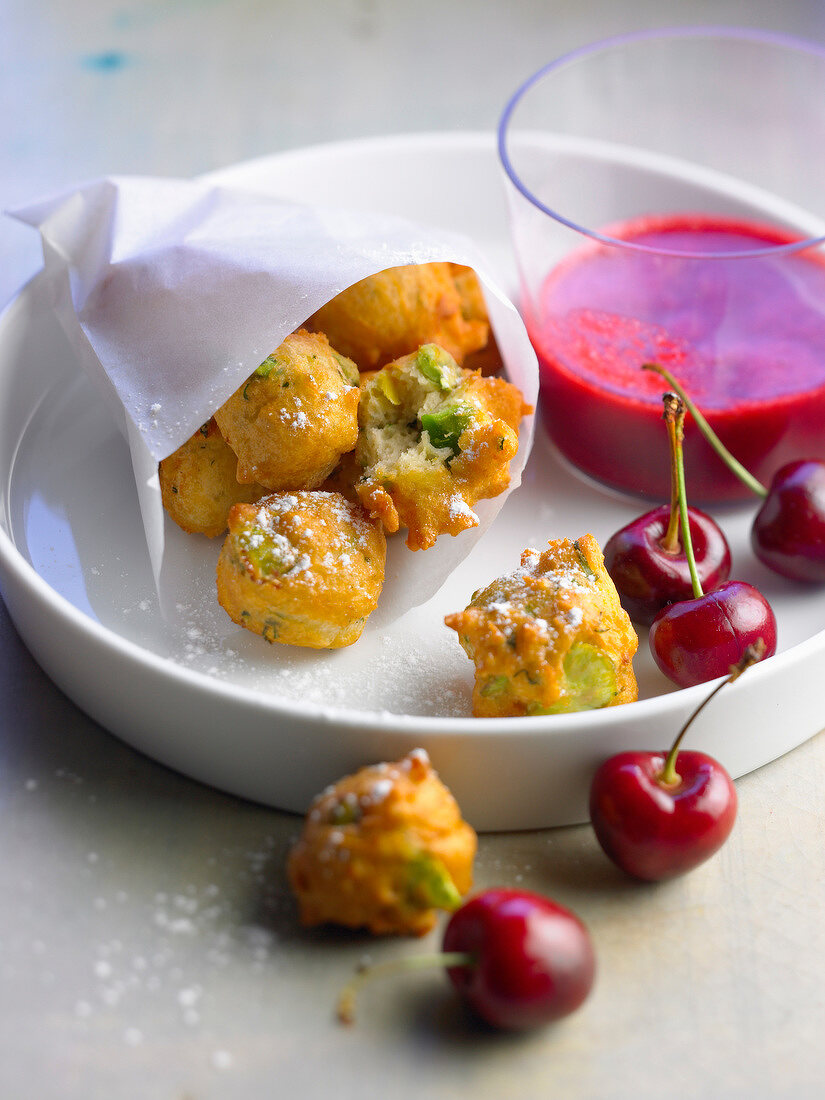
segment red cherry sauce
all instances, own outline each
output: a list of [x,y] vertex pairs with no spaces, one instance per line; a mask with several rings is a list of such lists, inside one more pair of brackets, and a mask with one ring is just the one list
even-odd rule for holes
[[[825,263],[814,249],[765,255],[709,256],[696,253],[743,253],[792,243],[798,239],[768,226],[699,214],[645,218],[610,228],[609,235],[645,248],[627,248],[593,240],[554,269],[541,291],[537,317],[526,320],[540,362],[543,418],[551,437],[569,460],[587,474],[609,485],[659,500],[669,497],[668,439],[661,423],[661,393],[668,387],[659,376],[639,369],[643,362],[659,362],[678,378],[733,454],[763,482],[793,457],[825,458]],[[691,501],[723,502],[748,498],[749,493],[713,453],[688,416],[685,428],[687,487]]]

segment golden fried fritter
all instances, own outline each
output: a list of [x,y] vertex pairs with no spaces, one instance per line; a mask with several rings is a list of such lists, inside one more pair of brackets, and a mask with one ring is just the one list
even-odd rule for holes
[[464,265],[449,263],[449,267],[460,298],[462,316],[468,321],[488,321],[487,311],[480,282],[474,270]]
[[379,524],[371,520],[363,508],[335,493],[300,491],[269,494],[253,505],[238,504],[229,511],[229,531],[220,553],[217,569],[218,601],[235,623],[263,636],[267,641],[314,648],[338,648],[352,644],[360,637],[367,618],[376,607],[384,579],[386,541]]
[[226,531],[228,512],[234,503],[255,501],[267,491],[256,483],[240,485],[236,477],[237,457],[223,438],[213,418],[196,432],[177,450],[159,463],[159,478],[163,506],[174,521],[186,532],[214,537]]
[[445,624],[458,632],[461,645],[475,664],[473,715],[491,717],[556,714],[616,705],[637,699],[637,688],[632,662],[639,641],[606,570],[598,542],[589,533],[571,543],[568,539],[551,540],[546,551],[524,550],[519,569],[476,592],[466,610],[446,616]]
[[390,268],[364,279],[345,290],[314,314],[308,323],[309,327],[325,333],[334,347],[357,363],[361,370],[374,369],[413,351],[424,343],[434,342],[443,347],[460,363],[466,355],[484,347],[488,342],[489,326],[480,290],[477,296],[469,278],[463,276],[464,298],[451,263],[428,263]]
[[407,546],[412,550],[430,548],[441,533],[454,535],[479,524],[472,507],[480,499],[496,496],[509,485],[509,463],[518,450],[518,428],[521,417],[530,411],[517,388],[501,379],[488,379],[459,367],[447,351],[431,343],[377,371],[363,375],[356,457],[363,471],[355,489],[364,506],[392,533],[402,527],[408,528]]
[[[488,324],[488,314],[480,282],[474,270],[469,267],[451,263],[450,266],[460,298],[462,314],[466,321],[482,321]],[[468,369],[480,371],[484,375],[491,375],[503,370],[503,360],[492,327],[488,326],[488,338],[484,345],[470,351],[461,361],[461,365]]]
[[354,448],[357,437],[358,371],[354,364],[334,351],[323,334],[300,331],[290,334],[241,387],[215,412],[215,419],[226,441],[237,456],[237,480],[243,483],[257,482],[269,489],[310,489],[320,485],[336,466],[341,456]]
[[302,836],[288,858],[288,878],[299,903],[301,919],[306,926],[327,923],[366,928],[373,933],[423,935],[433,927],[438,909],[454,910],[471,887],[477,840],[474,830],[463,820],[454,798],[432,768],[425,751],[418,748],[396,763],[364,768],[324,791],[311,805]]

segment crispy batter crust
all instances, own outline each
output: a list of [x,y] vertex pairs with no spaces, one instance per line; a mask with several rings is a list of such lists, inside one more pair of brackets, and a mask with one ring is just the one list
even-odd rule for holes
[[381,526],[370,519],[362,507],[334,493],[299,491],[269,494],[254,505],[236,505],[229,513],[229,532],[222,547],[217,566],[218,601],[235,623],[273,642],[313,648],[341,648],[358,640],[368,617],[376,607],[384,579],[386,544]]
[[299,331],[290,335],[242,386],[216,411],[215,418],[226,441],[237,455],[237,480],[242,483],[257,482],[271,490],[315,488],[322,483],[336,466],[341,456],[355,447],[358,431],[358,407],[357,368],[333,350],[324,334]]
[[196,432],[174,453],[159,464],[159,477],[163,506],[174,521],[186,532],[214,537],[226,531],[229,509],[236,503],[255,501],[267,491],[256,483],[240,485],[236,477],[237,457],[222,437],[214,418]]
[[566,539],[552,540],[544,552],[528,549],[523,552],[520,569],[477,591],[466,610],[448,615],[444,623],[458,633],[461,644],[476,666],[472,713],[479,717],[518,716],[564,712],[619,704],[637,699],[637,687],[632,662],[639,641],[606,570],[598,543],[589,533],[572,542]]
[[301,920],[306,926],[330,922],[354,928],[363,927],[376,934],[423,935],[433,927],[438,908],[453,908],[470,889],[477,839],[474,830],[463,820],[454,798],[436,774],[423,750],[416,750],[396,763],[371,766],[346,777],[317,797],[310,808],[301,838],[290,854],[287,867],[289,880],[299,904]]
[[338,295],[307,322],[310,328],[326,333],[334,347],[355,361],[362,371],[374,369],[413,351],[422,344],[433,342],[443,347],[460,363],[469,354],[485,347],[488,341],[489,325],[481,291],[474,273],[447,263],[429,263],[387,269],[360,281]]

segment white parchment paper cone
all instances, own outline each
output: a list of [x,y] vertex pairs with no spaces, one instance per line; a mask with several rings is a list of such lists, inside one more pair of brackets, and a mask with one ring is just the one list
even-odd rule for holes
[[[39,229],[43,243],[45,276],[54,281],[57,315],[79,363],[101,390],[129,444],[148,546],[160,591],[174,588],[174,573],[183,563],[164,560],[166,518],[162,510],[156,472],[158,461],[176,450],[293,330],[344,288],[386,267],[440,260],[466,264],[478,272],[508,376],[533,406],[537,400],[538,374],[535,356],[517,311],[495,284],[476,248],[468,239],[394,217],[288,203],[258,192],[215,186],[205,181],[112,176],[12,212],[14,216]],[[506,494],[477,508],[482,526],[455,538],[443,535],[431,551],[412,553],[392,542],[387,581],[375,622],[384,622],[427,600],[474,545],[502,505]],[[524,425],[519,454],[511,465],[511,491],[518,483],[532,440],[532,418]]]

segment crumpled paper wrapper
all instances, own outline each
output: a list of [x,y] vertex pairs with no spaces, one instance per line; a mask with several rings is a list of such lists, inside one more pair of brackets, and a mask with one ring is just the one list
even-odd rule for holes
[[[289,334],[337,293],[370,274],[400,264],[449,261],[473,266],[481,279],[490,318],[509,378],[535,406],[539,387],[536,359],[520,317],[486,269],[486,264],[470,240],[393,217],[284,202],[266,194],[220,186],[201,180],[110,177],[12,212],[14,216],[41,231],[45,272],[56,285],[56,313],[78,361],[103,394],[129,444],[147,543],[163,609],[173,605],[176,578],[186,566],[186,541],[173,537],[161,501],[156,465],[189,438]],[[368,625],[381,625],[428,600],[477,542],[501,508],[507,493],[475,507],[481,525],[456,537],[442,536],[431,550],[412,553],[403,546],[403,533],[389,540],[387,578],[379,607]],[[522,427],[519,453],[512,463],[510,492],[518,486],[532,440],[532,417]]]

